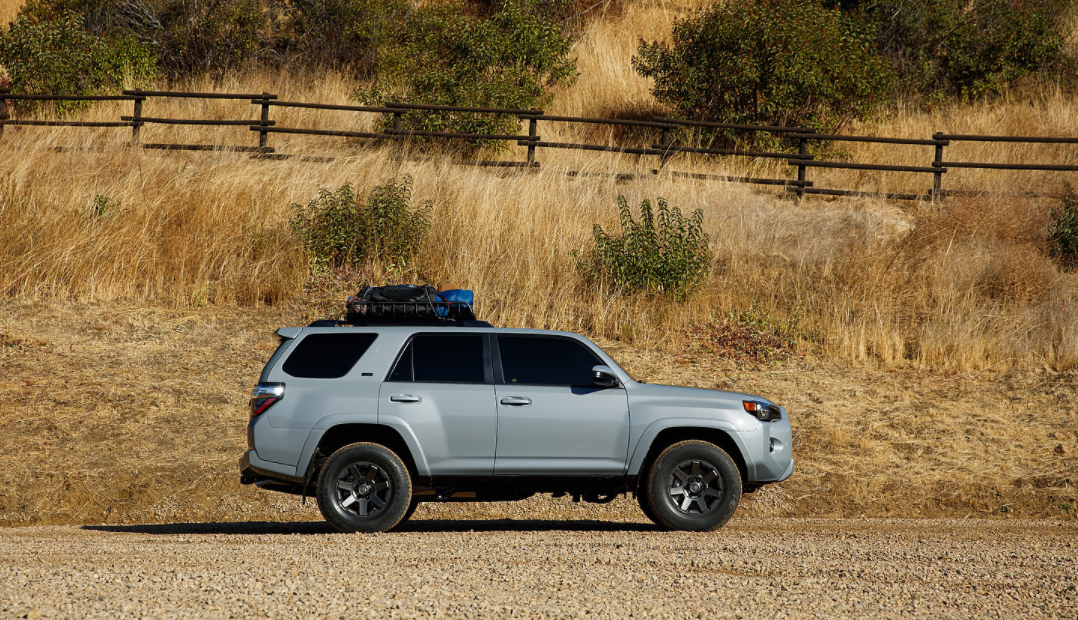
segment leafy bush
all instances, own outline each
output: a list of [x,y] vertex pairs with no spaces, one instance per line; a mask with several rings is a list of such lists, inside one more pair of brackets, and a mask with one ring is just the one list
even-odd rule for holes
[[1072,267],[1078,266],[1078,197],[1070,185],[1066,185],[1060,208],[1053,211],[1047,234],[1051,254],[1066,266]]
[[728,122],[810,126],[822,131],[836,131],[849,120],[869,117],[888,94],[891,78],[886,62],[874,51],[869,31],[837,10],[823,8],[814,0],[728,0],[690,18],[675,21],[671,44],[640,41],[632,66],[641,75],[654,79],[654,96],[686,118]]
[[974,3],[962,0],[831,0],[829,4],[846,9],[872,29],[880,51],[887,57],[900,77],[900,84],[904,90],[925,95],[934,101],[951,95],[967,99],[1001,91],[1008,83],[1031,73],[1056,71],[1073,72],[1073,65],[1065,53],[1069,0],[980,0]]
[[119,203],[105,195],[100,194],[96,194],[86,210],[86,214],[92,219],[101,219],[111,215],[118,211],[120,207]]
[[649,200],[644,200],[640,205],[641,221],[635,220],[624,196],[618,196],[618,204],[621,236],[608,235],[597,223],[593,229],[594,247],[582,255],[574,254],[578,268],[586,280],[594,284],[609,284],[626,291],[684,296],[705,280],[711,269],[713,256],[709,246],[709,237],[702,229],[703,212],[697,209],[687,220],[677,207],[671,208],[663,198],[657,199],[657,219]]
[[273,52],[272,36],[264,30],[272,30],[268,14],[274,11],[273,3],[262,0],[143,0],[136,2],[120,2],[111,21],[124,31],[151,45],[158,54],[162,71],[172,77],[195,75],[206,73],[218,75],[229,69]]
[[[377,79],[375,85],[357,94],[360,100],[376,105],[395,100],[427,104],[527,109],[547,105],[552,99],[552,87],[571,83],[575,74],[575,61],[569,57],[571,43],[545,13],[520,0],[500,0],[489,18],[476,17],[463,0],[450,0],[446,2],[420,4],[384,41],[378,50]],[[406,116],[408,127],[422,130],[504,134],[518,132],[519,120],[511,115],[448,114],[411,111]],[[387,116],[385,121],[387,128],[393,117]]]
[[407,19],[411,6],[404,0],[294,0],[292,23],[287,27],[289,40],[286,45],[302,64],[306,64],[350,70],[362,77],[370,77],[377,65],[379,46],[384,44],[385,37],[392,33],[399,23]]
[[[84,95],[121,90],[126,83],[145,84],[152,80],[156,71],[154,56],[147,47],[138,43],[133,37],[124,35],[94,36],[84,31],[81,16],[68,11],[53,21],[35,21],[21,14],[0,36],[0,63],[6,68],[13,92],[74,95]],[[56,109],[61,112],[76,105],[71,102],[56,102]]]
[[430,201],[414,208],[411,203],[411,176],[405,176],[398,182],[394,178],[374,188],[364,201],[356,195],[351,184],[342,185],[335,193],[323,188],[308,205],[293,204],[290,226],[315,261],[332,266],[356,265],[364,261],[385,261],[400,264],[411,259],[420,247],[430,227]]

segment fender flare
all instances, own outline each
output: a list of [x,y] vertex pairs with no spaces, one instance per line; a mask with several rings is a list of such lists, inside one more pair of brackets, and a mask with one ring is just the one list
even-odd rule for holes
[[735,444],[746,467],[747,483],[755,479],[755,464],[750,458],[752,453],[748,450],[741,434],[732,423],[719,419],[697,418],[663,418],[653,422],[641,433],[627,465],[626,476],[638,476],[643,463],[655,439],[659,433],[667,429],[692,427],[714,429],[725,433]]
[[302,448],[296,472],[306,472],[315,451],[325,433],[334,427],[350,424],[366,424],[374,426],[381,425],[395,430],[402,438],[410,452],[419,476],[429,476],[429,467],[419,442],[409,425],[400,418],[371,414],[332,414],[319,419],[310,432]]

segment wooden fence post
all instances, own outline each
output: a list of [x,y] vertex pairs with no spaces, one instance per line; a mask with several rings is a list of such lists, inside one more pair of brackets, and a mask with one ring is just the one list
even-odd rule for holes
[[663,170],[669,157],[668,151],[670,144],[670,135],[671,131],[669,126],[664,126],[661,131],[660,147],[663,152],[659,154],[660,159],[659,170]]
[[933,135],[933,139],[939,141],[935,146],[935,152],[933,166],[936,170],[933,175],[933,182],[932,197],[933,201],[942,199],[942,173],[943,151],[944,145],[941,140],[942,136],[942,132],[938,132]]
[[[10,92],[10,88],[0,88],[0,121],[7,121],[10,117],[6,99],[1,96]],[[0,124],[0,137],[3,136],[5,125]]]
[[[798,164],[798,174],[797,179],[799,183],[796,189],[796,193],[799,198],[803,198],[805,194],[805,188],[804,183],[806,180],[806,167],[803,162]],[[808,155],[808,140],[804,137],[799,137],[799,155],[803,161],[804,157]]]
[[270,103],[269,94],[264,91],[262,94],[263,96],[261,103],[261,119],[259,137],[259,149],[265,151],[268,141],[268,134],[267,127],[268,127]]
[[402,118],[402,111],[394,111],[393,128],[395,138],[398,144],[397,149],[397,161],[398,165],[403,161],[404,143],[404,138],[397,132],[401,132]]
[[135,89],[135,97],[132,118],[132,146],[137,146],[140,141],[140,131],[141,125],[142,107],[144,99],[141,95],[141,89]]
[[[529,168],[533,167],[535,162],[535,156],[537,132],[537,117],[534,115],[529,118],[529,140],[527,150],[527,164]],[[533,108],[529,110],[534,114],[538,114],[539,110]]]

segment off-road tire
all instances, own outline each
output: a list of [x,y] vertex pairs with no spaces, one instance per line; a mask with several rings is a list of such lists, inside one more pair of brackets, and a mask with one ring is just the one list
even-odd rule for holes
[[658,524],[672,530],[707,531],[718,529],[732,517],[739,503],[742,492],[742,480],[735,462],[724,450],[708,442],[691,440],[677,443],[666,448],[654,461],[644,482],[645,496]]
[[383,446],[371,443],[354,443],[341,448],[331,455],[319,474],[316,491],[319,509],[326,520],[334,529],[343,533],[388,531],[403,521],[411,506],[412,494],[411,478],[406,466],[394,452]]
[[635,495],[639,505],[643,513],[649,520],[658,525],[662,525],[652,509],[648,497],[648,486],[642,482],[639,486]]
[[397,531],[410,519],[420,504],[419,500],[413,498],[410,503],[408,508],[401,520],[393,527],[391,531]]

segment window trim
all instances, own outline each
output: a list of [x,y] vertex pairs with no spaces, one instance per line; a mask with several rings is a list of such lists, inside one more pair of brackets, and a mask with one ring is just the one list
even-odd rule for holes
[[[609,365],[606,361],[584,342],[578,339],[561,335],[533,334],[521,334],[491,334],[491,347],[494,355],[495,385],[544,387],[559,388],[589,388],[594,386],[590,384],[586,385],[573,385],[538,383],[506,383],[499,342],[498,337],[516,337],[570,341],[587,350],[597,361],[596,365]],[[624,389],[624,382],[617,388],[604,388],[607,389]]]
[[[444,332],[415,332],[408,337],[395,357],[386,374],[383,382],[422,384],[488,385],[494,385],[494,374],[492,368],[491,336],[487,333],[481,332],[448,333]],[[405,352],[409,350],[413,341],[418,336],[433,336],[437,337],[454,336],[479,336],[482,340],[482,349],[484,381],[480,383],[460,381],[426,381],[420,382],[415,380],[414,357],[414,348],[411,359],[412,367],[410,375],[411,379],[407,381],[392,381],[391,377]]]

